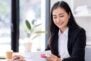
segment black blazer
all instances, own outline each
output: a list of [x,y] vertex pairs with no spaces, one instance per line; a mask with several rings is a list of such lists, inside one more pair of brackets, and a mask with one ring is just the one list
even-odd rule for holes
[[[85,52],[86,38],[86,34],[84,29],[83,28],[79,28],[73,29],[69,28],[68,35],[68,51],[70,55],[70,57],[68,58],[64,58],[63,61],[85,61]],[[54,36],[54,41],[51,41],[49,45],[47,46],[46,50],[51,50],[52,54],[57,55],[55,56],[61,57],[59,56],[58,47],[58,34],[56,34],[55,38]]]

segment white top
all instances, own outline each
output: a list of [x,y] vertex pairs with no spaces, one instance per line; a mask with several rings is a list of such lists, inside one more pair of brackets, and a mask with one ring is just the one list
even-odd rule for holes
[[59,49],[59,54],[61,58],[62,59],[70,57],[70,55],[69,55],[67,46],[68,42],[68,27],[62,34],[59,29],[58,37],[59,36],[58,42],[60,43],[58,45]]

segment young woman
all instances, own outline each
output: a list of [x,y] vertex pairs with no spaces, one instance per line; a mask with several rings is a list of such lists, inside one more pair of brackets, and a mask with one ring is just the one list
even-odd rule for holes
[[[50,22],[50,41],[49,39],[50,43],[48,45],[46,50],[51,50],[52,53],[53,54],[46,58],[47,60],[48,61],[85,61],[85,53],[86,37],[85,30],[79,26],[76,24],[78,23],[76,23],[70,8],[69,6],[66,2],[62,1],[57,1],[59,2],[56,2],[53,6],[51,10],[51,15],[50,19],[51,18],[49,22]],[[24,61],[24,58],[21,56],[14,56],[12,60],[12,61],[16,60],[20,61]],[[15,58],[20,57],[17,59]]]
[[51,17],[50,24],[51,22],[50,27],[50,38],[49,42],[50,41],[48,45],[46,50],[51,50],[52,54],[50,57],[47,57],[47,61],[85,61],[85,53],[86,37],[85,30],[79,26],[78,25],[77,23],[76,23],[70,8],[68,4],[66,2],[62,1],[57,1],[59,2],[56,2],[53,6],[51,10]]

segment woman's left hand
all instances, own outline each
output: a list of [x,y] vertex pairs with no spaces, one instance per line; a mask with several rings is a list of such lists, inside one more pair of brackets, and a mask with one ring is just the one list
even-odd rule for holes
[[12,61],[25,61],[24,57],[20,55],[14,55],[11,60]]
[[61,59],[56,56],[52,54],[53,55],[51,55],[45,59],[47,59],[47,61],[61,61]]

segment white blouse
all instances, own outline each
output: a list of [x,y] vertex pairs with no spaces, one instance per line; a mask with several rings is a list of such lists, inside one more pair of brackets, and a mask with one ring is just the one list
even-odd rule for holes
[[59,54],[61,58],[62,59],[70,57],[70,55],[69,55],[67,46],[68,42],[68,27],[62,34],[59,29],[58,37],[59,35],[58,40],[58,45],[59,51],[58,49],[59,53]]

